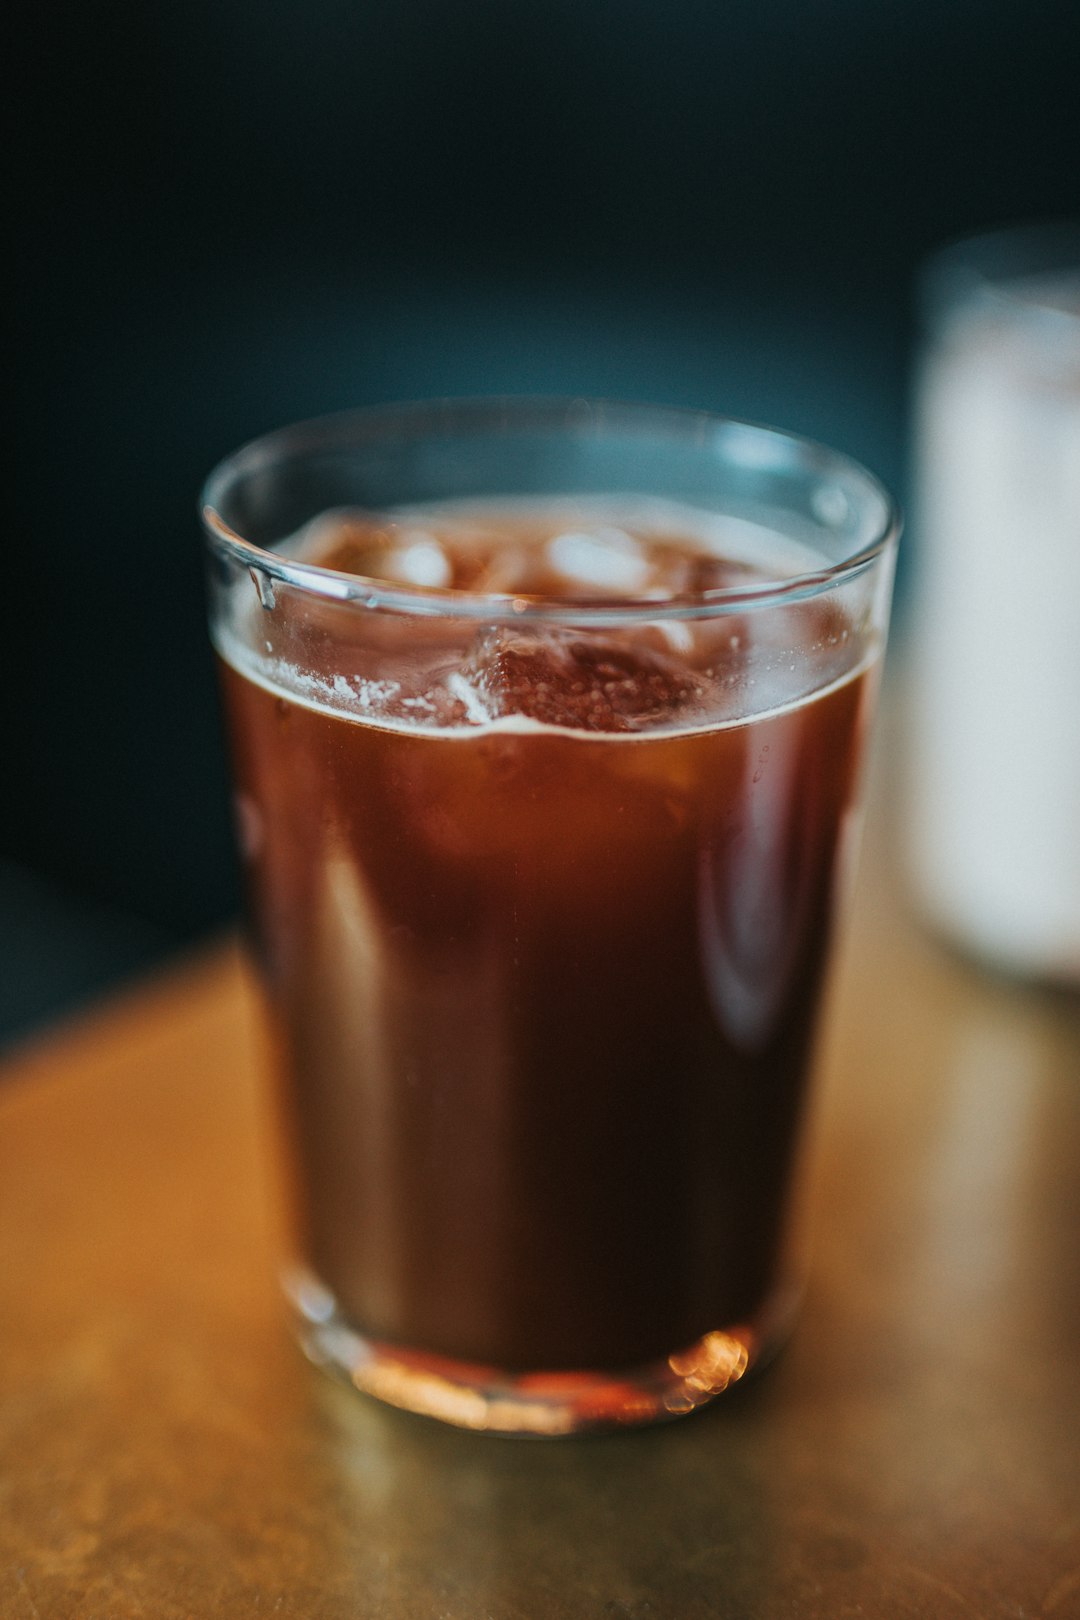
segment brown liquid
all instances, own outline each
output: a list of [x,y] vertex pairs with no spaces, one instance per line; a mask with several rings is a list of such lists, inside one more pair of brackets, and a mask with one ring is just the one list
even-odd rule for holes
[[[510,1370],[636,1367],[761,1312],[776,1285],[811,1036],[832,930],[839,837],[853,794],[867,705],[871,656],[812,603],[800,617],[807,694],[793,706],[746,720],[745,645],[754,632],[749,615],[683,631],[479,630],[406,620],[367,615],[380,647],[358,651],[346,672],[352,712],[333,708],[332,676],[348,664],[342,608],[326,607],[328,639],[273,629],[275,657],[305,660],[310,684],[286,694],[223,665],[248,850],[253,919],[282,1048],[306,1261],[359,1330],[378,1340]],[[513,527],[526,556],[535,551],[527,524]],[[325,549],[323,560],[348,567],[348,556]]]

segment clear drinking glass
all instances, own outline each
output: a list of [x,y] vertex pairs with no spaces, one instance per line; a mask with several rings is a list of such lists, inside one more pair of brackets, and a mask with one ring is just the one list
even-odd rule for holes
[[859,772],[885,637],[898,518],[880,485],[845,457],[778,432],[696,413],[587,402],[491,400],[391,407],[294,427],[244,448],[214,471],[202,498],[211,559],[212,631],[224,684],[252,930],[278,1066],[295,1196],[296,1261],[288,1281],[309,1354],[383,1400],[475,1429],[540,1434],[649,1421],[694,1410],[768,1356],[789,1328],[796,1295],[786,1220],[816,1018],[858,801]]

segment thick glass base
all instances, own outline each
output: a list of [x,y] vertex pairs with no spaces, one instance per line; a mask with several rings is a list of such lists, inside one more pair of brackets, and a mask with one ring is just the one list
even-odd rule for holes
[[514,1373],[407,1349],[366,1338],[343,1317],[331,1293],[308,1272],[292,1270],[285,1278],[285,1290],[295,1310],[302,1346],[312,1362],[387,1404],[464,1428],[509,1436],[562,1435],[645,1425],[684,1416],[709,1402],[771,1358],[790,1332],[797,1306],[797,1292],[789,1286],[778,1289],[752,1321],[708,1333],[689,1346],[660,1361],[624,1371],[567,1371]]

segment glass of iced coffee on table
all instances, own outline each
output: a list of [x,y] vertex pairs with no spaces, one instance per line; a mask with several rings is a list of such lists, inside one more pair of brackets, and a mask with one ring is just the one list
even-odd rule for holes
[[881,486],[847,458],[781,433],[703,414],[587,402],[488,400],[391,407],[298,426],[244,448],[215,471],[204,490],[214,637],[223,676],[252,933],[277,1065],[295,1208],[296,1255],[288,1284],[310,1355],[383,1400],[472,1428],[548,1434],[644,1422],[693,1411],[767,1358],[788,1330],[799,1286],[788,1261],[790,1196],[822,984],[833,942],[887,620],[897,519]]

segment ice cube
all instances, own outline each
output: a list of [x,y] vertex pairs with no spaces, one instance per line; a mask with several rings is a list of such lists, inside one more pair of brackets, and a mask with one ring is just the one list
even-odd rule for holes
[[320,515],[277,548],[282,554],[332,570],[369,578],[387,578],[387,561],[400,543],[399,526],[390,519],[352,509],[336,509]]
[[453,566],[443,547],[435,536],[421,531],[409,530],[402,534],[394,548],[386,553],[383,564],[383,577],[394,582],[436,589],[449,587],[453,580]]
[[279,548],[283,553],[341,572],[389,583],[436,589],[446,589],[454,583],[454,566],[451,556],[435,534],[411,525],[403,526],[391,518],[350,509],[323,513]]
[[523,631],[501,629],[486,633],[463,671],[452,677],[454,693],[465,703],[474,724],[486,709],[490,718],[520,716],[544,725],[593,732],[623,733],[651,729],[703,711],[712,695],[712,683],[676,658],[661,653],[630,634],[601,636],[569,631]]
[[530,588],[530,559],[525,549],[508,542],[500,543],[497,539],[484,545],[474,544],[470,558],[471,570],[468,576],[462,580],[463,587],[478,594],[512,596]]
[[648,556],[639,542],[620,528],[599,527],[589,531],[570,531],[559,534],[547,543],[549,565],[568,587],[567,595],[583,588],[590,592],[632,596],[644,592],[650,583],[653,571]]

